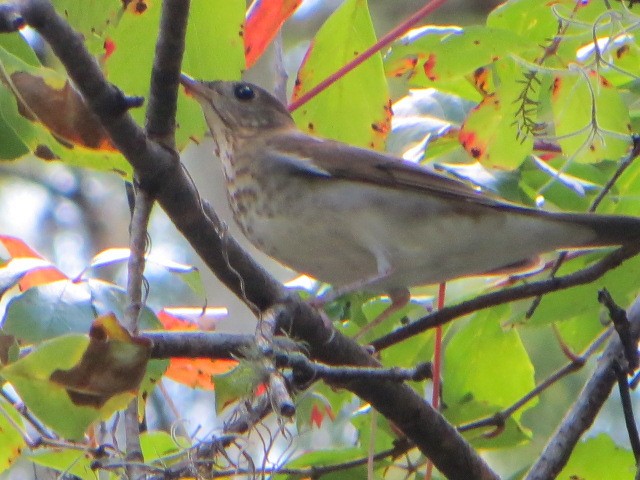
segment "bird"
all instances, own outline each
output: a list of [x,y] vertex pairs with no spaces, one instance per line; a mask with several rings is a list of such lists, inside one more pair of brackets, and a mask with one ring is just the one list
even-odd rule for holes
[[298,129],[286,106],[261,87],[242,81],[198,81],[183,73],[180,80],[187,94],[199,102],[223,167],[228,199],[235,221],[249,241],[258,249],[287,267],[331,285],[338,291],[364,290],[373,293],[388,293],[391,298],[404,298],[410,287],[440,283],[463,277],[513,272],[531,267],[542,253],[558,250],[595,248],[629,244],[640,240],[640,218],[629,216],[545,211],[508,202],[434,170],[390,155],[307,134]]

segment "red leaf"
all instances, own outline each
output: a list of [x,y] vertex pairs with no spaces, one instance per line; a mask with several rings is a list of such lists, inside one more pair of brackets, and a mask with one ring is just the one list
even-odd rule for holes
[[254,0],[247,13],[244,35],[246,66],[251,67],[264,52],[284,23],[294,12],[303,0]]

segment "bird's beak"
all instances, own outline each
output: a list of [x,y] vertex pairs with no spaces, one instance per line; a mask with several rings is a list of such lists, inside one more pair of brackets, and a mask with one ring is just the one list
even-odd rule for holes
[[202,99],[207,98],[207,93],[210,89],[201,82],[181,72],[180,82],[184,87],[187,94],[192,96],[196,99]]

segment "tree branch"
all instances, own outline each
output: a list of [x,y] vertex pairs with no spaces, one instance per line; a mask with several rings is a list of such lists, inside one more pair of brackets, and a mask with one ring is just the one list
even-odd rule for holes
[[[615,369],[620,362],[624,362],[624,348],[618,336],[614,334],[599,361],[597,368],[583,389],[578,398],[546,446],[542,454],[528,472],[526,480],[539,480],[555,478],[566,464],[572,452],[580,438],[591,425],[610,393],[617,380]],[[631,326],[631,334],[636,344],[640,338],[640,296],[634,302],[628,313]]]
[[424,331],[446,323],[461,316],[487,308],[514,301],[593,282],[610,270],[616,268],[624,261],[640,253],[640,245],[632,244],[615,250],[601,260],[590,266],[562,277],[555,277],[540,281],[504,289],[479,296],[467,301],[434,312],[373,341],[371,345],[377,351],[382,350]]
[[149,137],[170,148],[175,148],[175,120],[177,108],[178,89],[181,66],[185,45],[185,41],[190,2],[189,0],[164,0],[151,78],[148,106],[146,114],[146,125],[145,129]]
[[[289,296],[286,290],[239,247],[216,217],[206,213],[197,190],[179,162],[177,154],[150,140],[127,112],[128,104],[123,94],[105,80],[97,64],[84,47],[81,36],[74,32],[46,0],[23,0],[18,3],[22,17],[48,41],[91,108],[101,121],[115,144],[131,164],[141,185],[153,193],[169,217],[213,272],[237,295],[249,304],[263,311],[274,304],[283,303],[291,321],[285,326],[292,337],[300,339],[308,344],[311,357],[332,365],[346,365],[378,366],[376,362],[365,349],[324,323],[319,314],[309,306]],[[454,479],[493,479],[498,477],[447,421],[408,386],[394,382],[360,378],[341,385],[368,402],[406,434],[445,476]]]

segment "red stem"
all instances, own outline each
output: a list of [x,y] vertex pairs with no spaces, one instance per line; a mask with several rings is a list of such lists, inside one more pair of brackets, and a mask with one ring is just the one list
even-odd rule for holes
[[292,112],[327,88],[336,81],[341,78],[401,36],[417,24],[421,19],[434,11],[448,0],[432,0],[416,12],[395,28],[389,32],[375,44],[334,73],[322,81],[289,105],[288,110]]
[[[442,330],[442,325],[437,325],[435,333],[434,353],[433,372],[433,382],[432,403],[433,409],[439,410],[440,396],[441,370],[442,368],[442,339],[443,335]],[[437,309],[440,310],[444,308],[446,289],[446,283],[442,283],[439,285]],[[428,460],[424,480],[431,480],[433,469],[433,463]]]

